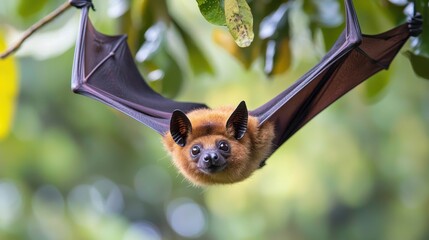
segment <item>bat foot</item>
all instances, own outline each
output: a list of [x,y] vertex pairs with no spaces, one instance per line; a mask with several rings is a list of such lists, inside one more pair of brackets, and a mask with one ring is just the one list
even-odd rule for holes
[[416,15],[411,18],[408,22],[408,26],[410,35],[414,37],[418,36],[422,31],[423,29],[423,19],[421,14],[420,13],[416,13]]
[[94,4],[93,6],[92,0],[70,0],[70,4],[75,7],[78,8],[91,7],[91,9],[95,11]]

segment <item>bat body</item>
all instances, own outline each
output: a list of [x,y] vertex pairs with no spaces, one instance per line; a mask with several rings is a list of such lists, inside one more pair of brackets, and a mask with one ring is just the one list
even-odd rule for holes
[[319,63],[288,88],[263,105],[249,112],[244,102],[240,103],[237,108],[227,108],[211,109],[203,103],[180,102],[165,98],[151,89],[140,75],[126,42],[126,35],[107,36],[96,31],[88,19],[89,7],[93,4],[88,0],[71,0],[71,4],[83,8],[80,29],[75,51],[72,80],[72,88],[74,92],[88,96],[106,104],[128,115],[146,125],[162,135],[165,148],[171,153],[174,163],[187,179],[199,185],[220,184],[238,182],[248,177],[257,169],[264,165],[266,159],[297,131],[315,116],[346,93],[382,69],[386,69],[409,37],[418,35],[421,31],[422,21],[420,16],[416,16],[409,22],[377,35],[365,35],[361,34],[355,11],[351,0],[345,0],[346,14],[346,27],[332,48]]

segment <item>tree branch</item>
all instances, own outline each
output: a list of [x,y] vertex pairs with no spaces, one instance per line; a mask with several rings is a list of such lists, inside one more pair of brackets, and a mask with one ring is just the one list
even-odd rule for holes
[[23,36],[12,46],[7,49],[7,50],[0,54],[0,59],[3,59],[7,57],[14,52],[22,45],[24,41],[28,38],[35,32],[42,27],[53,20],[69,8],[71,5],[69,1],[66,1],[66,2],[49,14],[33,25],[28,29],[24,32]]

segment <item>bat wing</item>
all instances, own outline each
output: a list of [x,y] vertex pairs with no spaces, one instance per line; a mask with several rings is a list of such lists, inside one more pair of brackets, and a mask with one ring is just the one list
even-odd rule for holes
[[345,0],[346,12],[346,27],[332,48],[318,64],[298,80],[290,87],[265,104],[250,112],[251,115],[256,116],[261,124],[267,121],[274,122],[276,135],[274,142],[274,151],[316,115],[350,90],[374,74],[382,69],[387,69],[393,59],[410,35],[412,23],[402,25],[379,35],[362,35],[360,29],[355,11],[351,0]]
[[178,109],[186,113],[193,110],[201,108],[208,108],[204,104],[180,102],[165,98],[151,89],[140,74],[136,66],[127,44],[125,35],[113,36],[107,36],[96,31],[88,18],[89,6],[82,9],[82,14],[79,33],[76,46],[72,75],[72,88],[75,93],[81,94],[97,100],[106,104],[126,114],[148,126],[163,135],[169,130],[169,123],[171,115],[174,110]]

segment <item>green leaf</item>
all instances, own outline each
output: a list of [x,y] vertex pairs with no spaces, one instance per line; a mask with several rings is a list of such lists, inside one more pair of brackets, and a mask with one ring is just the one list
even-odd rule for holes
[[181,87],[183,80],[183,74],[176,60],[171,55],[166,47],[167,42],[166,35],[168,30],[166,25],[163,21],[159,21],[148,29],[145,34],[146,40],[136,55],[136,60],[142,63],[139,65],[143,67],[145,73],[145,78],[155,90],[170,98],[175,97],[178,93]]
[[165,76],[162,82],[162,92],[164,95],[172,97],[172,98],[177,96],[180,91],[184,81],[184,78],[183,73],[175,58],[171,56],[167,51],[165,56],[168,60],[168,64],[166,66],[164,65],[162,69],[164,70]]
[[429,63],[429,56],[414,54],[413,52],[409,51],[405,52],[405,54],[409,59],[411,63],[413,69],[416,74],[417,75],[423,78],[428,79],[429,79],[429,73],[428,69]]
[[418,36],[417,40],[413,45],[413,51],[414,53],[418,53],[418,55],[422,55],[429,56],[429,21],[428,22],[429,16],[429,0],[421,0],[416,2],[417,6],[417,11],[421,13],[422,15],[423,20],[422,33]]
[[176,25],[177,28],[182,38],[184,43],[186,46],[189,57],[189,62],[191,66],[193,71],[197,74],[201,74],[205,73],[214,74],[214,70],[210,63],[193,38],[183,29],[180,26]]
[[248,47],[252,42],[254,37],[253,26],[253,17],[249,6],[245,0],[225,0],[225,11],[226,23],[229,30],[234,39],[238,46],[243,47]]
[[416,11],[422,14],[423,21],[422,32],[417,38],[412,41],[412,50],[405,53],[405,54],[409,59],[413,68],[414,72],[419,76],[426,79],[429,79],[429,73],[428,69],[429,63],[429,31],[427,31],[429,28],[429,21],[426,20],[429,18],[429,0],[418,0],[414,3],[416,3]]
[[[325,46],[325,50],[328,51],[333,45],[336,41],[338,37],[342,32],[344,28],[344,20],[343,16],[344,12],[342,11],[343,7],[338,7],[339,2],[331,0],[327,0],[319,1],[313,0],[311,1],[305,1],[303,8],[310,16],[310,28],[313,38],[315,38],[315,33],[320,29],[323,34],[322,34]],[[330,8],[330,11],[325,10]]]
[[202,14],[207,21],[213,24],[222,26],[226,25],[224,8],[223,5],[223,0],[197,0],[198,6]]

